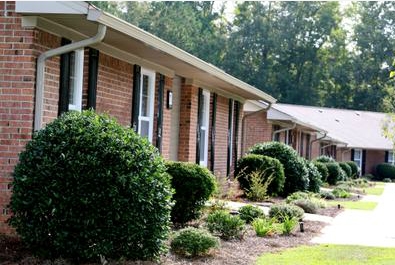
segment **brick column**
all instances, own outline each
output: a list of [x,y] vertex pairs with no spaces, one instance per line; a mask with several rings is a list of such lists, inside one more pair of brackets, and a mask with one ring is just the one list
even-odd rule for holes
[[198,110],[198,87],[191,85],[186,85],[184,82],[181,87],[180,112],[180,122],[179,143],[178,160],[180,161],[193,162],[194,164],[196,157],[196,137]]

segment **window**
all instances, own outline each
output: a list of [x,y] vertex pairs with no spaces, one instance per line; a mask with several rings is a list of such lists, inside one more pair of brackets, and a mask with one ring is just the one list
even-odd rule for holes
[[140,99],[139,116],[138,120],[139,122],[138,129],[138,133],[142,136],[148,138],[149,141],[152,142],[153,132],[153,124],[154,104],[154,100],[155,76],[155,72],[145,69],[141,69],[140,92]]
[[82,98],[83,76],[84,53],[84,49],[80,49],[71,53],[70,55],[69,90],[68,97],[69,95],[69,104],[68,109],[71,110],[81,111],[82,107]]
[[362,154],[363,154],[361,149],[354,149],[354,156],[353,160],[357,165],[360,172],[361,172],[362,166]]
[[209,117],[210,109],[209,111],[210,103],[210,92],[203,90],[201,100],[202,100],[201,104],[200,123],[199,121],[200,127],[200,136],[199,157],[200,159],[199,164],[203,166],[207,167],[208,161],[208,145],[209,123]]
[[393,165],[395,164],[394,151],[389,151],[388,154],[388,160],[387,162]]

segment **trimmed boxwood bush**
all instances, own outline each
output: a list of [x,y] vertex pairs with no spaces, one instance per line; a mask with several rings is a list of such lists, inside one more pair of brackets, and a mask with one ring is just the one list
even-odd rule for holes
[[328,169],[325,163],[320,162],[316,161],[314,162],[313,162],[317,169],[320,173],[321,174],[321,178],[322,182],[327,182],[327,178],[329,174]]
[[263,217],[265,216],[263,210],[260,208],[256,206],[250,205],[245,205],[239,209],[239,217],[247,223],[251,223],[254,219]]
[[212,235],[206,230],[192,227],[188,227],[180,230],[176,232],[170,244],[172,251],[182,256],[190,257],[203,256],[208,254],[211,249],[219,248],[219,242],[218,238]]
[[352,176],[352,170],[348,163],[344,162],[339,162],[339,165],[345,173],[347,178],[351,178]]
[[377,180],[382,180],[386,178],[393,179],[395,179],[395,166],[391,164],[385,163],[383,163],[376,166],[376,176]]
[[329,156],[322,155],[313,160],[315,161],[323,163],[331,163],[336,162],[334,158],[333,160],[333,158]]
[[207,220],[207,227],[211,233],[225,240],[236,239],[242,239],[244,235],[245,231],[245,221],[238,216],[233,216],[228,212],[223,210],[219,210],[212,213],[208,215]]
[[295,218],[298,220],[303,218],[304,212],[301,208],[295,205],[287,204],[276,204],[271,206],[269,212],[269,216],[272,218],[276,218],[279,222],[283,222],[286,219],[291,219]]
[[255,145],[249,151],[249,153],[269,156],[277,159],[283,164],[285,177],[286,177],[283,190],[282,195],[285,196],[296,191],[303,191],[308,189],[309,183],[308,175],[308,171],[303,160],[299,157],[296,151],[291,147],[283,143],[277,142],[268,142]]
[[114,120],[105,115],[98,115],[91,111],[67,112],[35,134],[22,153],[14,171],[13,192],[10,204],[13,214],[10,223],[30,249],[38,256],[53,259],[59,257],[71,259],[79,262],[83,260],[99,260],[99,255],[112,259],[124,258],[132,260],[156,259],[165,249],[164,241],[168,238],[171,205],[170,200],[172,196],[169,177],[165,172],[164,163],[156,148],[131,130],[123,127]]
[[216,190],[216,182],[215,177],[208,169],[196,164],[184,162],[166,162],[167,171],[171,176],[171,184],[175,191],[173,198],[175,203],[171,212],[171,219],[174,223],[183,225],[187,222],[195,219],[199,217],[202,209],[210,197]]
[[284,185],[285,180],[284,171],[283,165],[277,159],[262,155],[250,154],[239,159],[236,166],[235,171],[235,175],[240,184],[240,187],[247,192],[250,188],[251,178],[251,173],[256,172],[261,172],[260,176],[264,178],[262,182],[263,183],[271,176],[273,178],[268,187],[267,191],[268,195],[275,196],[282,192]]
[[307,160],[304,160],[305,162],[306,167],[308,171],[309,185],[308,190],[315,193],[318,193],[320,189],[320,187],[322,183],[321,179],[322,177],[316,166],[311,162]]
[[346,161],[346,163],[350,166],[351,170],[351,177],[355,179],[359,177],[359,172],[357,164],[353,161]]
[[338,163],[334,162],[335,163],[326,163],[326,164],[328,171],[328,175],[327,182],[331,185],[336,185],[337,181],[339,181],[343,180],[343,175],[344,173],[340,167]]

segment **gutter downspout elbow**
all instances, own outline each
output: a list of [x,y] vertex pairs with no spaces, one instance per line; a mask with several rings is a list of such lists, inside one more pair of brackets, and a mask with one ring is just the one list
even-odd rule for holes
[[45,67],[45,63],[47,59],[79,49],[101,42],[104,39],[107,29],[106,25],[99,24],[98,27],[97,34],[90,38],[76,42],[47,51],[43,53],[38,57],[37,61],[36,82],[35,105],[34,131],[39,131],[42,127],[42,116],[44,96],[44,89]]
[[327,132],[325,132],[323,136],[319,138],[313,140],[309,142],[309,148],[308,159],[311,159],[312,145],[314,142],[324,139],[327,135]]
[[264,108],[263,108],[260,110],[249,113],[245,115],[243,115],[242,122],[242,138],[241,136],[242,141],[241,146],[242,154],[244,154],[246,150],[245,149],[245,142],[246,134],[245,129],[246,131],[245,124],[245,118],[251,115],[261,112],[268,111],[271,107],[273,103],[271,102],[266,102],[267,104],[268,105]]
[[296,127],[296,123],[294,122],[292,126],[290,127],[285,128],[274,131],[273,130],[272,137],[272,141],[274,141],[275,137],[276,134],[286,131],[292,130]]

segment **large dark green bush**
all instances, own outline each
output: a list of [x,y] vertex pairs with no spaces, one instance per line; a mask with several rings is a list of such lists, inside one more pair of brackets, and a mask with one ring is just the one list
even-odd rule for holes
[[350,176],[354,179],[359,177],[359,170],[357,164],[353,161],[346,161],[346,162],[350,167],[352,172],[351,173],[352,175]]
[[339,162],[339,165],[345,173],[347,178],[351,178],[352,176],[352,170],[349,164],[345,162]]
[[308,171],[309,185],[308,190],[312,192],[317,193],[319,192],[322,181],[321,182],[322,177],[316,166],[311,162],[307,160],[303,159],[305,163],[305,165]]
[[285,196],[296,191],[303,191],[308,189],[309,183],[308,175],[308,171],[303,160],[299,157],[296,151],[289,146],[279,142],[268,142],[266,143],[258,144],[252,147],[249,152],[253,154],[265,155],[271,157],[278,159],[283,165],[284,169],[285,177],[285,181],[283,190],[282,195]]
[[62,257],[77,260],[98,260],[99,255],[114,259],[123,257],[133,260],[150,259],[157,258],[166,249],[164,243],[167,238],[169,230],[171,203],[171,190],[169,177],[165,172],[165,167],[162,159],[155,148],[145,139],[140,137],[130,129],[124,128],[114,120],[105,115],[98,115],[91,111],[66,113],[35,134],[22,153],[14,172],[13,193],[10,204],[13,213],[10,222],[22,239],[36,255],[48,258]]
[[376,179],[378,180],[382,180],[386,178],[393,179],[395,179],[395,166],[391,164],[385,163],[381,163],[376,166]]
[[331,185],[336,185],[337,181],[342,181],[344,172],[343,172],[338,163],[334,162],[332,163],[326,163],[327,169],[328,169],[328,173],[327,182]]
[[207,255],[210,250],[214,249],[219,247],[219,241],[217,237],[215,237],[205,230],[191,227],[189,227],[179,230],[181,231],[176,232],[170,244],[172,251],[182,256],[190,257],[203,256]]
[[321,174],[321,178],[322,182],[327,182],[327,178],[329,174],[328,172],[328,168],[327,168],[326,164],[321,162],[316,161],[314,162],[313,162],[317,169],[320,173]]
[[323,163],[331,163],[336,162],[334,158],[333,160],[333,158],[329,156],[322,155],[313,160],[315,161]]
[[206,202],[213,194],[216,190],[216,182],[215,177],[208,169],[196,164],[183,162],[166,162],[167,171],[171,176],[171,184],[175,192],[172,199],[176,202],[171,211],[171,219],[174,223],[183,225],[187,222],[195,219],[199,217]]
[[250,154],[245,156],[238,160],[235,170],[235,175],[240,184],[241,188],[246,191],[249,191],[251,182],[251,177],[253,172],[260,172],[259,176],[262,176],[262,184],[266,181],[271,177],[272,179],[267,189],[267,194],[273,196],[277,195],[282,192],[284,185],[285,180],[284,171],[283,165],[277,159],[262,155]]

